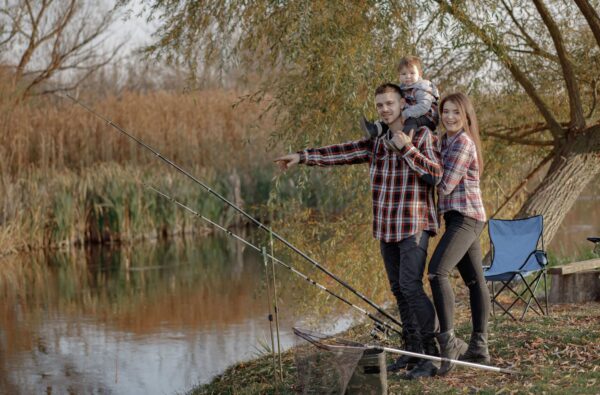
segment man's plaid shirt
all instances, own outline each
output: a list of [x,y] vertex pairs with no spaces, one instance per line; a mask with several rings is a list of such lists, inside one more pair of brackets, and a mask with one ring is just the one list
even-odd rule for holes
[[370,179],[372,195],[373,225],[373,235],[376,239],[387,242],[398,242],[421,231],[437,232],[438,222],[433,194],[434,188],[420,179],[420,176],[429,175],[437,182],[441,179],[442,171],[439,153],[430,130],[424,127],[414,133],[412,144],[408,144],[398,153],[388,151],[383,142],[383,138],[366,139],[300,151],[300,162],[310,166],[326,166],[370,163]]
[[461,131],[451,137],[444,135],[441,142],[441,152],[444,170],[442,179],[438,185],[438,202],[440,214],[453,210],[457,211],[466,216],[484,222],[486,221],[486,215],[481,196],[479,166],[476,145],[465,131]]

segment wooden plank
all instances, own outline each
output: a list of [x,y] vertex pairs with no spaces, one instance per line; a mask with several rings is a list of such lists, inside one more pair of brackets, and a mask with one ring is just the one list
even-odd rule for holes
[[549,303],[583,303],[593,301],[600,301],[600,272],[596,271],[583,272],[564,275],[555,274],[551,275],[551,285],[548,297]]
[[581,261],[577,262],[573,262],[569,264],[549,268],[547,273],[554,274],[558,274],[563,275],[575,273],[583,272],[595,269],[600,268],[600,259],[592,259],[590,260]]

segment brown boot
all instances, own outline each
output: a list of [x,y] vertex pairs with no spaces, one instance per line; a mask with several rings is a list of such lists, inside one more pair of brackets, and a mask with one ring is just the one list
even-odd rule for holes
[[459,360],[477,363],[490,364],[490,357],[488,349],[488,334],[486,333],[473,332],[471,336],[467,351],[460,356]]
[[[450,330],[437,336],[441,351],[441,355],[443,358],[456,360],[467,351],[468,347],[466,343],[460,339],[456,337],[454,331]],[[449,361],[442,361],[440,368],[437,373],[438,375],[443,376],[447,374],[455,368],[455,364]]]

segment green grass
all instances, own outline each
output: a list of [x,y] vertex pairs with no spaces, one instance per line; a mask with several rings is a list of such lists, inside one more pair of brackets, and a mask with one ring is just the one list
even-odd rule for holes
[[[492,319],[490,327],[490,350],[493,365],[513,369],[523,373],[519,375],[508,375],[460,367],[456,368],[449,376],[409,381],[401,380],[398,374],[388,374],[389,394],[461,394],[465,393],[498,394],[535,394],[542,393],[597,394],[600,387],[600,303],[590,303],[583,305],[563,305],[553,306],[549,317],[527,316],[525,323],[500,318]],[[299,350],[293,349],[283,354],[284,368],[284,383],[274,381],[271,359],[267,356],[231,367],[207,385],[198,386],[188,393],[193,394],[295,394],[296,373],[294,356]],[[370,342],[369,336],[370,324],[361,324],[340,336],[363,342]],[[457,317],[460,323],[457,329],[459,335],[466,339],[470,329],[468,322],[468,309],[459,306]],[[397,342],[391,339],[390,344],[398,346]]]

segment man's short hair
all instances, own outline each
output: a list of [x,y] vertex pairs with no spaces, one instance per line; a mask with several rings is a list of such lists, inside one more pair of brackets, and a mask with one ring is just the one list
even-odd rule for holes
[[390,92],[395,92],[402,96],[400,87],[398,85],[391,83],[384,83],[376,88],[375,91],[375,96],[385,93]]
[[415,56],[405,56],[400,59],[398,63],[397,70],[399,72],[404,68],[409,68],[407,67],[415,66],[421,75],[422,73],[422,69],[421,62],[419,58]]

